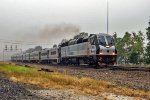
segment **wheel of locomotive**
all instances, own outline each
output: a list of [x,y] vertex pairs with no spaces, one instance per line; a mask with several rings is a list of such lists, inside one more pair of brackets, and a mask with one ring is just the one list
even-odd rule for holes
[[84,60],[85,59],[81,58],[79,60],[79,65],[84,64]]
[[62,65],[66,65],[66,58],[62,58],[61,63]]
[[67,66],[71,64],[71,62],[69,58],[66,58],[65,61],[65,65]]
[[94,68],[98,69],[99,67],[100,69],[100,66],[98,62],[95,62],[94,64]]

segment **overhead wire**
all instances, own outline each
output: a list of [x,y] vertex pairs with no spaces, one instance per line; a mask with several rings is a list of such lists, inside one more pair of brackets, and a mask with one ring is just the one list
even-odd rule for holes
[[31,42],[27,41],[20,41],[12,40],[8,40],[0,38],[0,42],[2,43],[15,44],[19,44],[32,45],[50,45],[55,43],[53,42],[44,42],[46,43],[41,42],[37,42],[33,41],[35,42],[31,41],[33,42],[29,41]]

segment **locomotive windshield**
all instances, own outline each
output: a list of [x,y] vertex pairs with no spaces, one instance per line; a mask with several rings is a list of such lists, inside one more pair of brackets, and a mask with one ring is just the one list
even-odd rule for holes
[[114,46],[114,41],[112,37],[110,36],[106,36],[106,38],[108,45],[112,46],[113,44]]
[[98,41],[99,45],[106,46],[106,42],[104,36],[98,36]]
[[98,44],[103,46],[110,45],[108,46],[113,46],[114,45],[114,41],[112,37],[110,36],[106,36],[100,35],[102,36],[98,36]]

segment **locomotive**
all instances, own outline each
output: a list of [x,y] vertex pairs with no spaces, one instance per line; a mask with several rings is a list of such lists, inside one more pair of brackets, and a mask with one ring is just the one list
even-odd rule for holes
[[11,58],[12,61],[21,62],[25,62],[40,63],[59,64],[70,65],[68,64],[75,65],[85,64],[94,65],[114,65],[114,64],[116,61],[117,56],[117,52],[114,41],[113,37],[111,35],[103,33],[98,33],[100,34],[93,34],[87,35],[89,34],[84,34],[69,40],[70,41],[64,41],[61,43],[60,43],[58,47],[55,47],[41,50],[30,52],[32,53],[26,53],[14,54]]

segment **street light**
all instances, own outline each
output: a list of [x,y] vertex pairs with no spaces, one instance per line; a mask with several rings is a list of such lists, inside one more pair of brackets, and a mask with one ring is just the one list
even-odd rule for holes
[[107,0],[107,34],[109,34],[109,1]]

